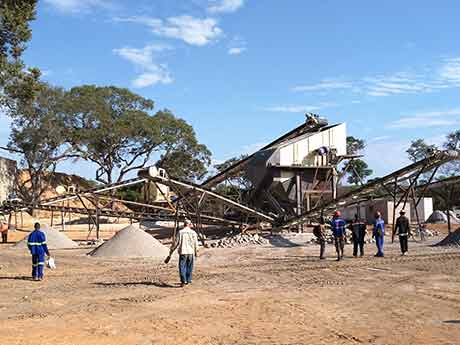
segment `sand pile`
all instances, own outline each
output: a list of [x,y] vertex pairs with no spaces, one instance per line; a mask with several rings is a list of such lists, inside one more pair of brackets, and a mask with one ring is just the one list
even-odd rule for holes
[[[78,247],[78,244],[70,239],[68,236],[63,233],[56,230],[51,229],[45,224],[43,224],[41,230],[45,233],[47,241],[47,245],[49,249],[62,249],[73,248]],[[24,239],[14,245],[12,248],[20,249],[27,248],[28,234]]]
[[436,244],[436,246],[455,246],[459,247],[460,245],[460,228],[445,237],[443,240]]
[[169,249],[153,237],[144,231],[139,229],[139,226],[131,225],[116,233],[111,239],[89,253],[89,255],[100,257],[151,257],[163,259],[167,257],[169,253]]

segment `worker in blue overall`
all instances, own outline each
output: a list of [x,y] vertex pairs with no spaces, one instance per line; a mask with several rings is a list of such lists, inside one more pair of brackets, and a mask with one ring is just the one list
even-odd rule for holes
[[384,255],[383,248],[384,244],[385,224],[380,212],[377,211],[375,215],[374,227],[373,232],[373,237],[375,238],[377,249],[377,253],[374,255],[377,257],[384,257]]
[[41,281],[44,275],[45,255],[49,257],[50,256],[46,241],[46,237],[45,233],[40,230],[40,224],[36,222],[34,226],[34,230],[28,237],[28,247],[32,256],[32,277],[34,281]]
[[333,234],[337,255],[337,261],[343,260],[344,247],[345,243],[346,227],[346,222],[341,217],[341,212],[337,210],[334,213],[333,218],[330,222],[331,227]]

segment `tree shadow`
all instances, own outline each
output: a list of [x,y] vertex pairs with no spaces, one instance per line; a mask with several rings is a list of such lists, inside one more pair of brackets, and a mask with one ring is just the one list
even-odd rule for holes
[[12,277],[2,276],[4,277],[0,277],[0,280],[18,280],[31,281],[34,279],[30,276],[10,276]]
[[144,281],[140,282],[113,282],[115,283],[99,282],[98,282],[94,284],[99,286],[106,287],[120,287],[139,286],[154,286],[160,288],[181,288],[181,284],[174,284],[176,285],[166,283],[164,282],[147,281]]

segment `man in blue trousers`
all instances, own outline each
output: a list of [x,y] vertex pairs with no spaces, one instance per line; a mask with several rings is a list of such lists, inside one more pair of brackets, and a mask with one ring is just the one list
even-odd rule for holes
[[45,233],[40,230],[40,224],[36,222],[34,226],[34,230],[28,237],[28,247],[32,256],[32,277],[34,281],[40,281],[44,278],[45,255],[49,257],[50,256],[46,241],[46,237]]
[[333,233],[334,239],[337,255],[337,262],[343,259],[345,241],[346,231],[346,222],[341,217],[341,212],[337,210],[334,213],[333,218],[330,222],[331,228]]
[[198,237],[196,232],[190,228],[192,224],[190,220],[186,219],[184,223],[185,227],[179,231],[175,246],[171,249],[171,253],[177,249],[179,254],[179,270],[181,285],[182,287],[192,283],[192,276],[194,264],[194,260],[197,256],[198,250]]
[[383,246],[384,246],[384,242],[385,224],[380,212],[376,212],[375,217],[373,233],[373,237],[375,238],[377,249],[377,253],[374,255],[377,257],[384,257]]

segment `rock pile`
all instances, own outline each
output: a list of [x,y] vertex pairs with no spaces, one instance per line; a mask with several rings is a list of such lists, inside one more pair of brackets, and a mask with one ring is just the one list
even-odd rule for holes
[[268,240],[257,234],[252,235],[250,234],[240,234],[228,236],[217,241],[218,242],[211,243],[211,247],[218,248],[225,248],[238,247],[254,245],[264,245],[269,244]]

